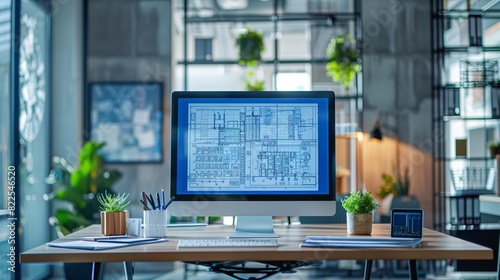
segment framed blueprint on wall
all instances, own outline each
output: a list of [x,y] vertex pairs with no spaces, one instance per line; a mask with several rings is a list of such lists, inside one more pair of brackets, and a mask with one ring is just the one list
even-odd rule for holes
[[146,163],[163,162],[163,135],[162,131],[163,123],[163,85],[159,83],[100,82],[89,84],[90,110],[90,129],[91,139],[98,142],[105,142],[106,144],[101,150],[101,154],[107,163]]

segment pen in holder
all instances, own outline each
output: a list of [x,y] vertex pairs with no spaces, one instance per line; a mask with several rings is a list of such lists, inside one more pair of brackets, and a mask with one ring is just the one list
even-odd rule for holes
[[152,237],[161,238],[167,236],[167,223],[168,219],[167,210],[143,210],[144,216],[144,237]]

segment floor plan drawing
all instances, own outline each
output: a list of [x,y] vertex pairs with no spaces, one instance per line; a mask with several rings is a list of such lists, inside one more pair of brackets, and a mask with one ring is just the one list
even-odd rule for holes
[[262,103],[252,104],[245,103],[240,105],[210,104],[189,104],[188,144],[187,151],[191,160],[188,163],[188,190],[211,189],[222,189],[239,191],[243,189],[247,191],[278,190],[317,190],[318,166],[318,106],[314,104],[266,104]]

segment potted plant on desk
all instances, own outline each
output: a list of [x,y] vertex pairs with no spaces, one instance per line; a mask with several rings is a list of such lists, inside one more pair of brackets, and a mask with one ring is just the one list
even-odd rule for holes
[[370,192],[365,192],[360,191],[356,192],[350,192],[352,193],[341,201],[343,207],[347,213],[347,233],[350,235],[370,235],[372,230],[373,216],[373,211],[379,206],[375,199]]
[[101,211],[100,215],[101,219],[101,233],[106,236],[111,235],[122,235],[126,234],[126,220],[128,217],[128,212],[124,209],[131,203],[128,199],[129,194],[111,194],[106,192],[105,194],[100,193],[97,198],[101,206]]

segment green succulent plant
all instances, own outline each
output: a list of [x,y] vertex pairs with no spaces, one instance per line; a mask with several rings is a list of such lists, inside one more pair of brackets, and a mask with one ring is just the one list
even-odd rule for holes
[[120,194],[112,194],[105,192],[104,194],[102,193],[98,194],[97,199],[100,204],[100,209],[101,211],[110,212],[123,212],[125,209],[130,203],[128,199],[129,194],[124,193]]
[[376,209],[379,205],[375,199],[370,192],[356,191],[358,192],[352,192],[341,201],[343,208],[349,213],[356,214],[369,213]]

